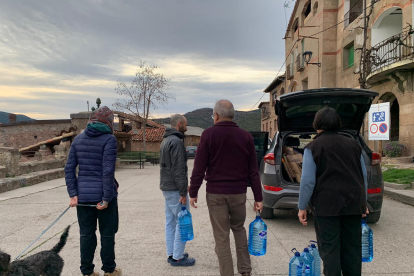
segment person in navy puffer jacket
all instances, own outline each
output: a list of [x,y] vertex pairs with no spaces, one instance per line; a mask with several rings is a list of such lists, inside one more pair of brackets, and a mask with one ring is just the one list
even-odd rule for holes
[[[93,259],[97,244],[96,231],[98,221],[101,237],[101,248],[102,269],[106,276],[116,276],[121,275],[121,270],[116,268],[114,248],[115,244],[115,234],[118,229],[118,221],[117,188],[114,175],[117,152],[117,141],[113,133],[113,127],[114,115],[108,107],[104,106],[95,110],[92,114],[87,126],[83,133],[77,136],[71,146],[65,170],[65,177],[67,188],[70,198],[70,207],[77,207],[77,213],[80,230],[81,270],[82,274],[96,276],[100,275],[94,269]],[[92,207],[76,206],[80,204],[96,205],[96,208]],[[76,172],[77,166],[79,169],[78,176]]]

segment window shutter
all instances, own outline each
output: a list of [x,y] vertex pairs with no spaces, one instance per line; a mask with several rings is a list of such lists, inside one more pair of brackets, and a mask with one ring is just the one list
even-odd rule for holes
[[351,67],[354,65],[354,45],[352,45],[349,49],[349,55],[348,62],[348,66]]

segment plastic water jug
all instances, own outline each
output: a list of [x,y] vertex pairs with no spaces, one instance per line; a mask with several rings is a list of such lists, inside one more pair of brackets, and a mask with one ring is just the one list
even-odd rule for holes
[[371,262],[373,259],[373,233],[371,228],[367,225],[365,220],[363,218],[361,222],[362,234],[362,262]]
[[183,242],[190,241],[194,239],[193,228],[192,221],[192,217],[189,211],[188,212],[185,206],[183,206],[181,211],[179,212],[178,216],[178,220],[180,232],[181,240]]
[[314,270],[314,258],[309,251],[309,248],[304,248],[304,250],[301,254],[300,256],[304,259],[303,272],[303,276],[313,276]]
[[267,244],[267,226],[260,216],[260,213],[258,213],[255,220],[254,221],[250,223],[249,229],[249,233],[248,250],[251,255],[257,256],[261,256],[266,254]]
[[313,276],[321,276],[321,259],[319,253],[319,252],[315,243],[317,242],[315,241],[310,241],[311,243],[309,250],[311,254],[314,258],[314,269],[313,267],[314,272]]
[[295,248],[293,248],[292,251],[295,255],[290,259],[289,266],[289,276],[302,276],[303,274],[303,267],[304,261],[299,252],[298,251],[294,252]]

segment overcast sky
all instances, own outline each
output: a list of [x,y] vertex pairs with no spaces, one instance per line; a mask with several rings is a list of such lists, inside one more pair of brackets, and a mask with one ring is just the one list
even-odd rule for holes
[[[175,95],[176,101],[170,102],[166,108],[161,108],[152,115],[162,117],[175,113],[185,113],[198,108],[212,107],[217,99],[229,98],[238,110],[250,110],[260,97],[264,89],[275,77],[284,60],[284,43],[282,39],[286,28],[285,13],[283,6],[284,0],[76,0],[69,1],[51,0],[7,0],[0,3],[0,111],[24,114],[36,119],[46,119],[69,118],[69,114],[87,110],[86,100],[93,104],[98,96],[103,104],[111,107],[118,97],[114,91],[117,80],[130,81],[134,75],[140,60],[159,67],[164,76],[171,79],[171,88],[169,92]],[[292,7],[286,10],[289,18]]]

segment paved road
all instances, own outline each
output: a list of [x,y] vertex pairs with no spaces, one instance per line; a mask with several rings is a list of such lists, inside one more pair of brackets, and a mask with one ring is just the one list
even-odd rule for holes
[[[119,198],[120,218],[120,229],[116,239],[116,249],[118,264],[128,276],[143,275],[165,276],[194,275],[218,275],[218,267],[214,249],[214,243],[205,200],[205,186],[202,186],[198,210],[193,210],[195,239],[187,244],[187,250],[197,261],[196,266],[189,268],[172,268],[166,263],[164,237],[164,205],[162,195],[158,188],[159,176],[159,166],[148,166],[142,171],[133,166],[126,166],[117,171],[116,176],[121,185]],[[0,194],[0,248],[14,257],[45,229],[69,205],[63,178],[6,193]],[[414,234],[413,207],[386,198],[384,203],[383,216],[378,224],[372,226],[374,233],[375,255],[373,263],[363,264],[363,275],[414,275]],[[262,257],[252,257],[253,275],[287,275],[288,261],[291,255],[290,250],[294,247],[301,249],[315,236],[312,224],[303,228],[296,218],[296,212],[281,211],[276,213],[276,219],[266,221],[269,227],[268,246],[268,254]],[[79,275],[79,231],[76,221],[76,211],[71,209],[35,246],[42,245],[36,251],[52,248],[58,240],[58,235],[68,224],[72,224],[69,240],[61,254],[65,261],[64,276]],[[253,197],[249,191],[248,215],[246,227],[255,215],[252,209]],[[97,269],[101,266],[97,250]],[[194,161],[189,160],[190,174]]]

